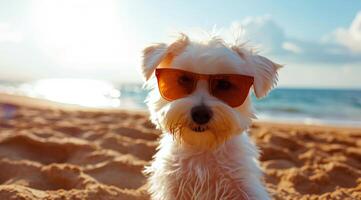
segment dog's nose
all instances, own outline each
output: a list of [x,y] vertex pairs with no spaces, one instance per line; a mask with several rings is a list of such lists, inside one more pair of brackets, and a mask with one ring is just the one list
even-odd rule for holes
[[205,124],[211,119],[213,114],[212,112],[207,106],[203,105],[198,105],[200,106],[196,106],[191,109],[191,115],[194,122],[200,125]]

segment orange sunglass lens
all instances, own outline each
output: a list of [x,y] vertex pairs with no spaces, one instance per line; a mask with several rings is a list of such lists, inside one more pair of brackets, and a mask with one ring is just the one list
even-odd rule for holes
[[188,72],[181,70],[175,69],[159,68],[161,69],[156,69],[156,75],[158,83],[158,87],[161,94],[165,99],[170,100],[175,100],[181,98],[190,94],[193,92],[196,81],[196,78],[194,74],[190,72]]
[[251,85],[252,87],[253,81],[253,77],[241,75],[237,75],[236,74],[232,75],[217,75],[211,78],[211,91],[212,95],[223,101],[232,107],[236,107],[241,105],[244,102],[248,95]]

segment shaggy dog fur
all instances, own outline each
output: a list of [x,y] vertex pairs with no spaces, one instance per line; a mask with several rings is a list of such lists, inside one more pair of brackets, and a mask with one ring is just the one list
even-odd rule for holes
[[[142,70],[146,81],[145,85],[151,90],[148,97],[147,102],[151,115],[151,120],[163,132],[158,150],[151,165],[145,168],[145,172],[149,178],[149,189],[152,199],[159,200],[191,200],[230,199],[234,200],[249,199],[265,200],[270,199],[269,195],[262,182],[262,173],[258,163],[259,151],[246,132],[254,116],[249,94],[244,103],[235,109],[208,93],[208,82],[203,80],[198,81],[195,91],[191,95],[172,101],[164,100],[159,92],[154,72],[157,67],[163,67],[180,69],[202,74],[224,74],[228,73],[254,76],[253,90],[257,98],[264,97],[277,82],[277,71],[280,66],[266,58],[256,54],[242,45],[231,45],[216,37],[202,42],[191,41],[186,35],[182,34],[179,39],[169,45],[162,43],[147,47],[144,51]],[[195,126],[190,113],[192,108],[200,104],[208,106],[213,111],[213,116],[203,132],[195,132],[191,126]]]

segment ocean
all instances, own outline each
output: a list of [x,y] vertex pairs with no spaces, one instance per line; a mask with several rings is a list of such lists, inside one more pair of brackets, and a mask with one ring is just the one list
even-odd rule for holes
[[[342,125],[361,126],[361,90],[341,89],[317,89],[283,88],[276,88],[266,97],[262,99],[257,99],[252,95],[257,117],[260,119],[276,121],[296,122],[300,122],[308,124],[327,124]],[[46,99],[53,101],[92,107],[111,108],[116,107],[130,109],[147,109],[144,100],[147,95],[147,91],[142,88],[142,84],[113,84],[108,82],[95,80],[73,79],[45,79],[31,82],[19,83],[0,81],[0,92],[21,95]]]

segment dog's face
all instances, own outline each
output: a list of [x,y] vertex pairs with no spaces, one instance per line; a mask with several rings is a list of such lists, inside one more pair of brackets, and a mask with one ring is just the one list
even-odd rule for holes
[[209,82],[202,80],[197,81],[195,88],[192,93],[183,97],[171,101],[164,99],[160,93],[155,76],[153,75],[156,68],[170,68],[179,69],[200,74],[240,74],[254,77],[253,88],[256,96],[260,98],[266,95],[271,88],[275,85],[277,78],[277,70],[280,66],[261,56],[256,55],[241,46],[232,46],[225,44],[221,39],[212,39],[206,42],[202,43],[190,41],[187,36],[182,35],[179,39],[170,45],[164,44],[159,44],[147,47],[144,51],[142,70],[146,80],[146,84],[151,90],[147,100],[147,103],[151,113],[152,122],[165,132],[172,134],[178,142],[197,148],[204,149],[215,148],[234,135],[239,134],[249,126],[253,117],[254,117],[249,94],[243,104],[237,107],[232,107],[225,102],[212,95],[209,91]]

